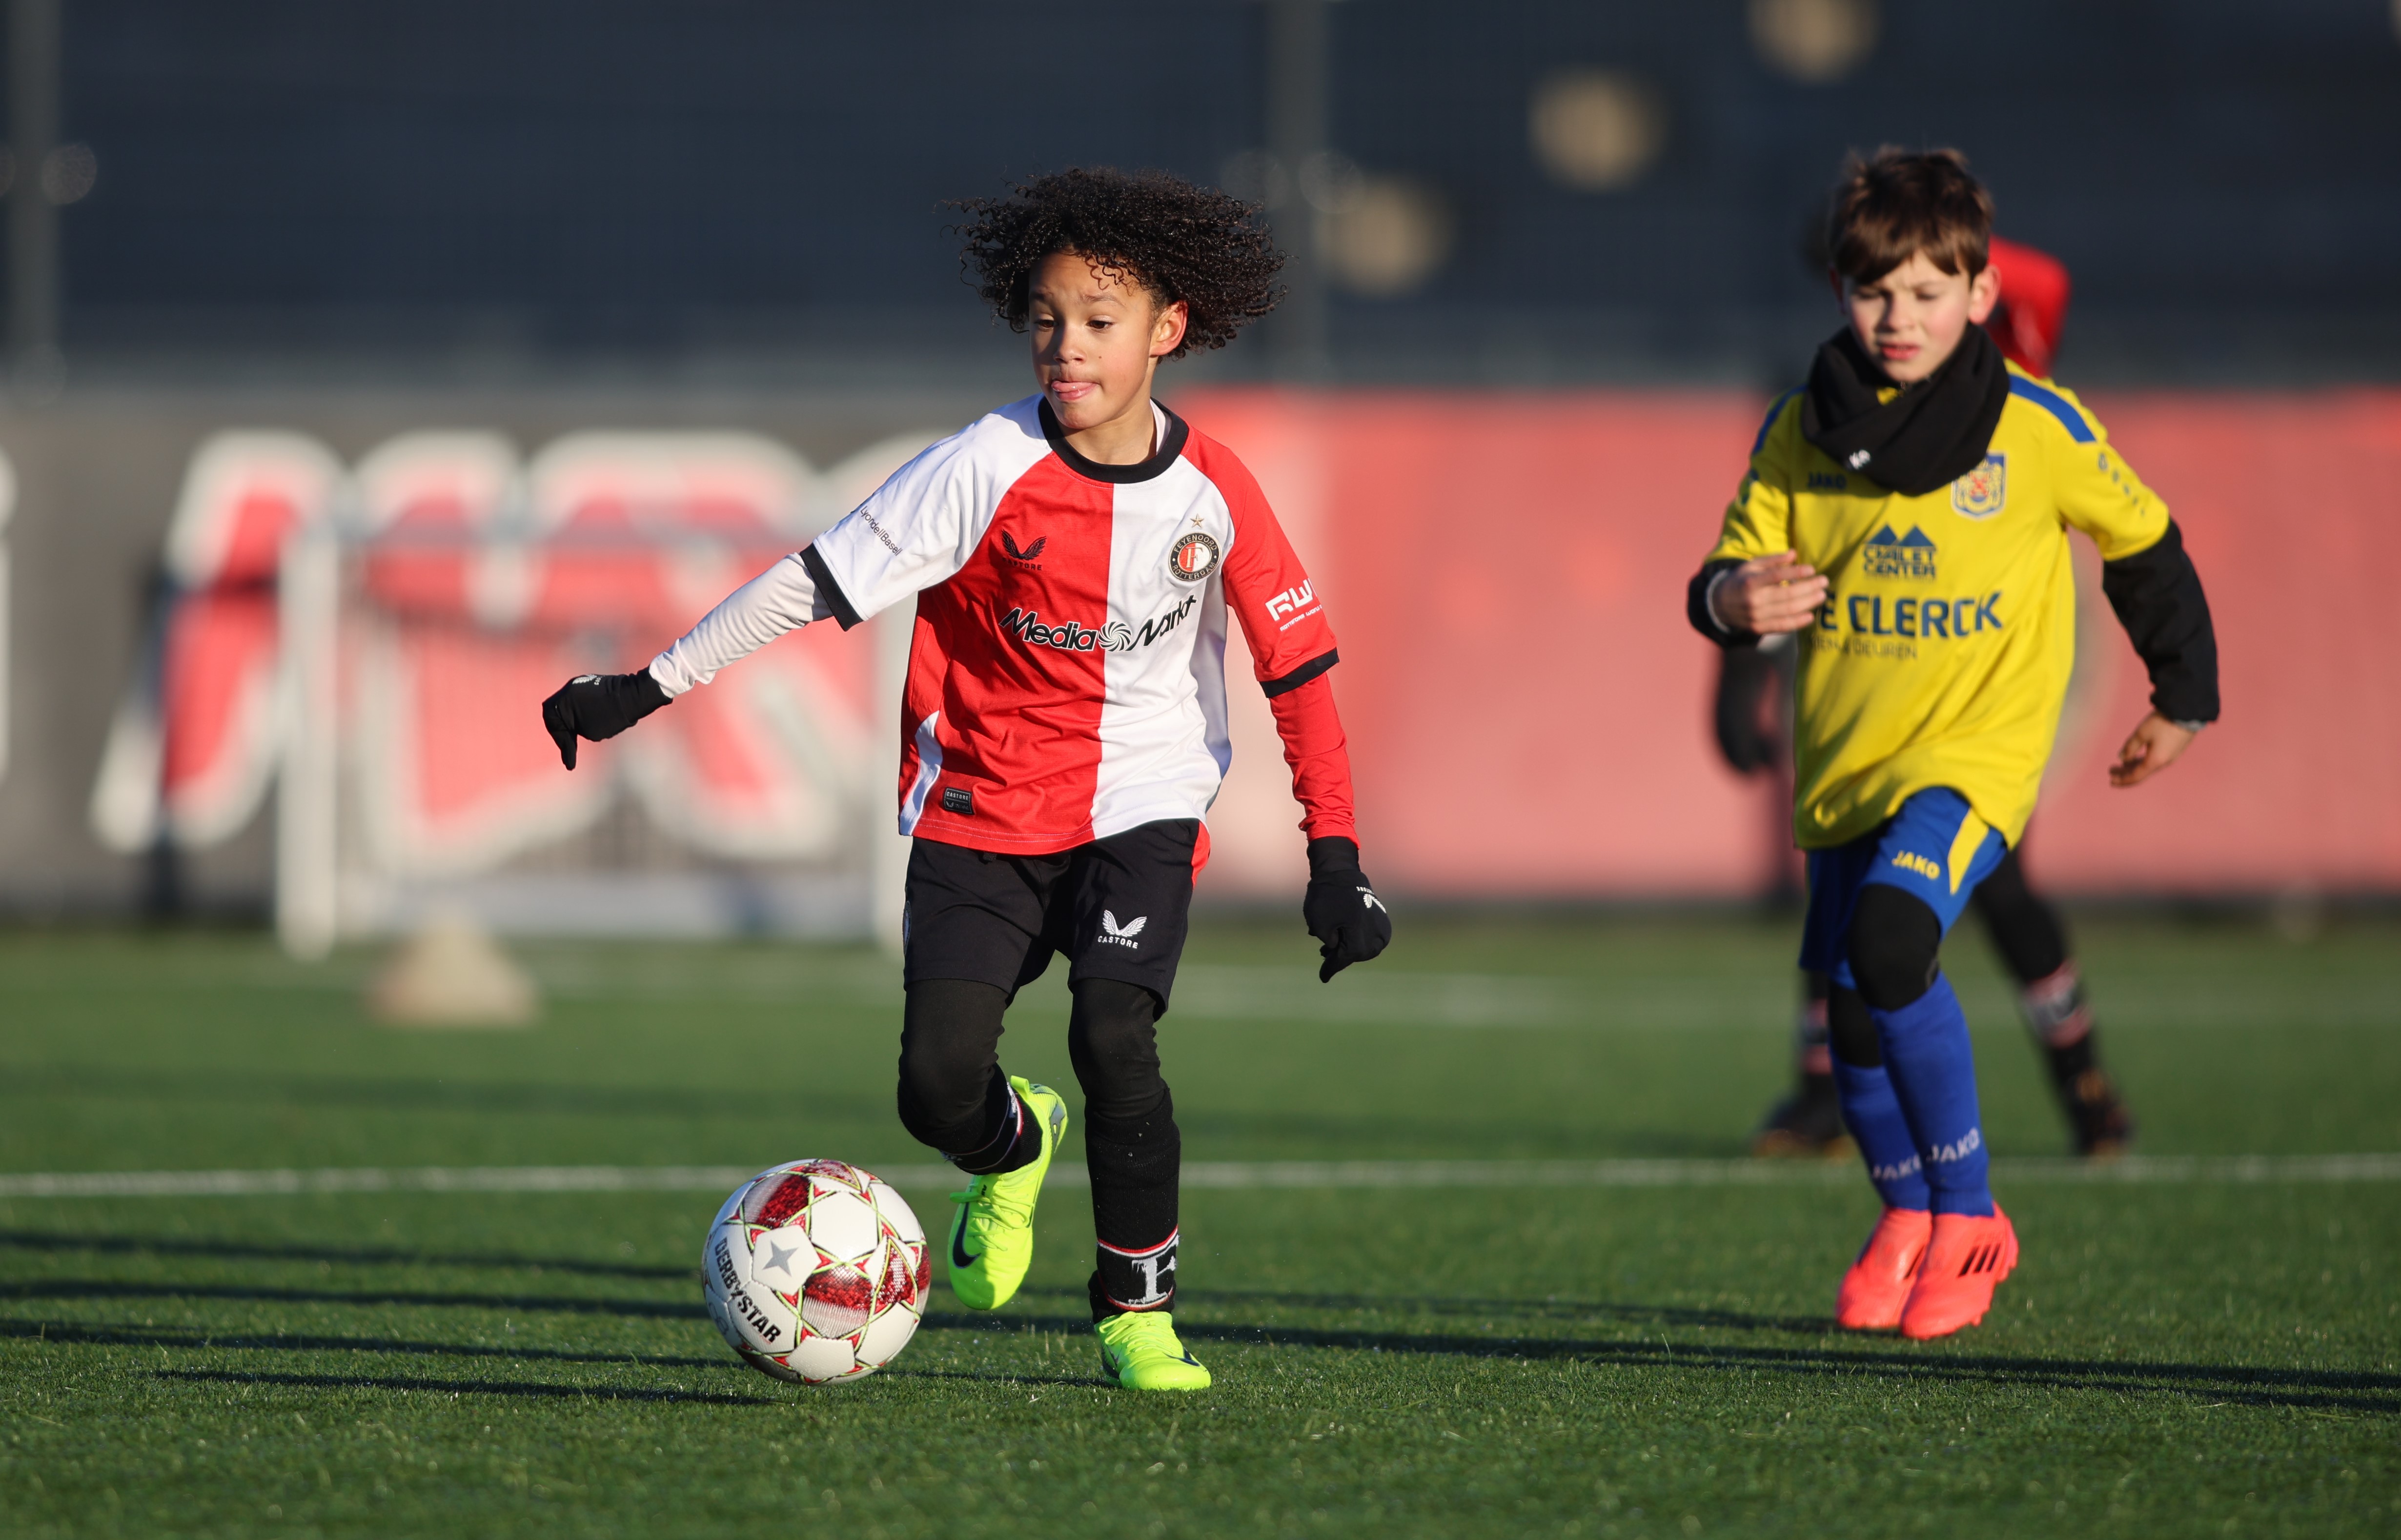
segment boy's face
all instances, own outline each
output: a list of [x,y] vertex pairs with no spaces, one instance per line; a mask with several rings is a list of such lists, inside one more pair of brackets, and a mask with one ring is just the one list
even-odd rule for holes
[[1157,361],[1181,343],[1187,325],[1187,308],[1181,301],[1164,306],[1132,276],[1105,273],[1079,253],[1057,253],[1042,261],[1029,285],[1028,324],[1036,379],[1063,429],[1070,434],[1107,423],[1146,405]]
[[1841,299],[1859,342],[1897,384],[1909,385],[1927,379],[1952,356],[1970,325],[1982,324],[1993,311],[2000,293],[1997,270],[1989,265],[1976,275],[1945,273],[1921,251],[1878,279],[1866,282],[1842,282]]

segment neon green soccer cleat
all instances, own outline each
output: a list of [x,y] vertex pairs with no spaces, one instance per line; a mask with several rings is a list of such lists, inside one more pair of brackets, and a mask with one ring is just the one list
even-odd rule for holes
[[1197,1391],[1210,1388],[1211,1373],[1188,1354],[1174,1331],[1171,1312],[1139,1312],[1112,1315],[1094,1326],[1101,1343],[1103,1378],[1123,1388],[1155,1391]]
[[1033,1162],[1011,1173],[974,1176],[967,1190],[950,1195],[959,1206],[952,1228],[949,1253],[949,1280],[954,1296],[969,1310],[997,1310],[1015,1295],[1030,1266],[1034,1248],[1032,1222],[1041,1186],[1068,1121],[1063,1099],[1050,1088],[1012,1076],[1008,1082],[1041,1132],[1040,1152]]

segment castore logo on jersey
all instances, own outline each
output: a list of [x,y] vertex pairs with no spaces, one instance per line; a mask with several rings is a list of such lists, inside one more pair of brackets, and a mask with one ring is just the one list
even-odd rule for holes
[[1000,543],[1008,559],[1022,566],[1036,567],[1047,545],[1047,536],[1037,537],[1022,550],[1017,545],[1008,532],[1003,529],[1000,533]]

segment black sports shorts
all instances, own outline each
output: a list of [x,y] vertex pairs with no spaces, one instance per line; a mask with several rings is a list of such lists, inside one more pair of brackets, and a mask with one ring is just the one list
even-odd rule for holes
[[913,840],[907,873],[903,927],[905,981],[956,979],[987,983],[1013,994],[1044,973],[1055,953],[1069,959],[1069,984],[1092,977],[1146,986],[1159,997],[1163,1015],[1187,933],[1198,819],[1155,821],[1063,852],[1032,857],[986,852],[920,837]]

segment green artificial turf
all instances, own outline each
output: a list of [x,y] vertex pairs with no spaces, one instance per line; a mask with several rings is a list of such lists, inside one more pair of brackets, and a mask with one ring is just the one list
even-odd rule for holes
[[[1928,1346],[1831,1331],[1832,1286],[1874,1212],[1865,1183],[1755,1187],[1197,1190],[1186,1195],[1182,1329],[1217,1381],[1196,1397],[1139,1398],[1098,1385],[1082,1299],[1091,1230],[1081,1192],[1051,1191],[1029,1288],[998,1317],[968,1315],[940,1290],[920,1336],[884,1376],[816,1391],[773,1383],[734,1361],[699,1311],[694,1264],[711,1193],[446,1194],[0,1201],[0,1533],[61,1534],[1021,1534],[2371,1533],[2401,1533],[2401,1193],[2386,1184],[2004,1185],[2025,1254],[1984,1327]],[[371,1025],[358,1003],[372,957],[304,968],[252,936],[20,933],[0,938],[0,1172],[433,1165],[763,1163],[803,1155],[922,1165],[889,1110],[898,1013],[892,969],[871,953],[810,948],[525,947],[550,1005],[530,1032],[409,1033]],[[1204,924],[1162,1042],[1190,1161],[1733,1156],[1788,1072],[1790,926],[1734,921],[1408,920],[1392,956],[1321,989],[1296,928]],[[2092,922],[2080,933],[2107,1051],[2155,1155],[2401,1151],[2401,926],[2363,919],[2298,941],[2238,923]],[[1963,940],[1949,959],[1975,1021],[1989,1135],[1999,1156],[2059,1153],[2060,1123],[1981,942]],[[1026,993],[1003,1052],[1011,1070],[1070,1085],[1054,979]],[[948,1216],[939,1192],[911,1191],[930,1224]]]

